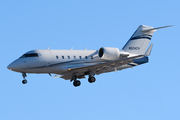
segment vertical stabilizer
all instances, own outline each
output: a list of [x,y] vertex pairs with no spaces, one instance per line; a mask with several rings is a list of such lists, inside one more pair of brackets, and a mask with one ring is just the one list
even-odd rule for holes
[[153,33],[157,30],[152,27],[143,25],[140,25],[133,35],[131,37],[123,48],[122,50],[131,54],[137,54],[141,55],[145,54],[146,50],[151,39],[153,34]]

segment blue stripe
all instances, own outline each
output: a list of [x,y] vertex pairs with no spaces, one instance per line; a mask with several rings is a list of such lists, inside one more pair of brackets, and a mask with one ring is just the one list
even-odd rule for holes
[[146,37],[136,36],[138,37],[134,37],[129,40],[143,39],[147,39],[151,40],[151,37]]

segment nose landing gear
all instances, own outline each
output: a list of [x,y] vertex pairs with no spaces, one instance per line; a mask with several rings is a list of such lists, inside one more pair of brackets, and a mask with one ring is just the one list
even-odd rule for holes
[[23,85],[24,84],[28,83],[27,82],[26,78],[25,80],[22,80]]
[[26,73],[22,73],[22,75],[24,79],[23,81],[22,79],[22,83],[25,84],[27,83],[27,81],[25,77],[27,77]]

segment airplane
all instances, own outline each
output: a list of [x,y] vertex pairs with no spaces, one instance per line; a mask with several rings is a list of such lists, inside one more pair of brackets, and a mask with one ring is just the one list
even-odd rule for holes
[[26,73],[47,74],[51,75],[52,74],[56,74],[53,78],[59,77],[68,80],[73,81],[73,85],[76,87],[81,85],[81,83],[78,79],[86,78],[84,76],[88,76],[89,83],[94,83],[97,79],[93,76],[109,72],[122,70],[127,68],[131,68],[148,62],[149,58],[148,57],[151,53],[152,48],[153,44],[148,47],[150,41],[152,37],[154,32],[158,29],[169,27],[172,26],[167,26],[155,28],[148,26],[140,25],[124,46],[121,50],[117,48],[111,47],[102,47],[98,50],[86,50],[86,48],[83,50],[72,50],[74,49],[66,50],[60,50],[40,49],[32,50],[27,52],[7,66],[8,69],[13,71],[22,73],[23,78],[22,83],[25,84],[27,83],[26,77],[27,77]]

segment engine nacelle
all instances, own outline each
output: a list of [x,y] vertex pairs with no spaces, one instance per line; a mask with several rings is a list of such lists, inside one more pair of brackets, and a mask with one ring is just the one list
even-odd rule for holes
[[119,58],[120,56],[120,52],[118,48],[117,48],[103,47],[99,49],[98,54],[100,58],[108,60],[115,60]]

